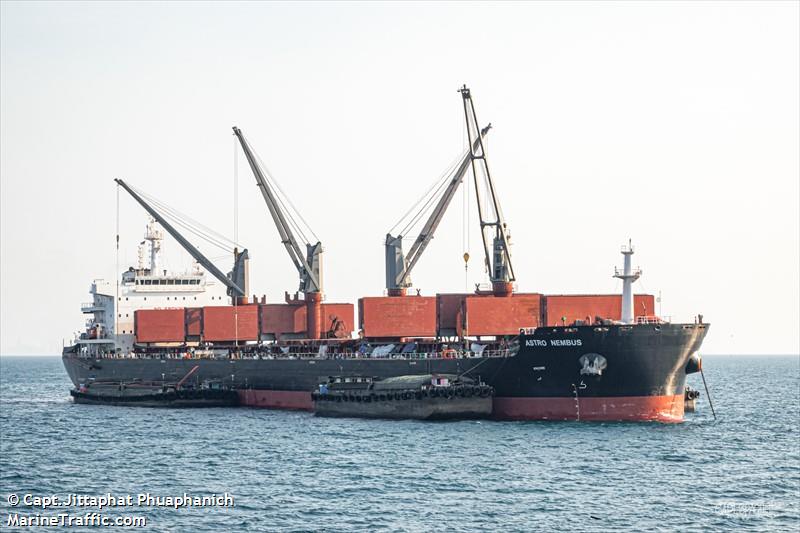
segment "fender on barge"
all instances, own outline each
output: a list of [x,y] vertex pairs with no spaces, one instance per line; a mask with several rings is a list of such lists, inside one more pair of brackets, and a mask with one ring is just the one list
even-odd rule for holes
[[681,422],[684,414],[684,392],[686,375],[698,370],[698,350],[708,330],[708,324],[645,323],[580,326],[543,327],[522,332],[505,350],[481,357],[444,357],[439,354],[410,353],[390,358],[359,356],[338,357],[334,355],[280,356],[256,354],[248,357],[200,358],[181,358],[150,354],[128,357],[87,358],[71,353],[64,353],[63,363],[75,386],[89,382],[146,382],[180,378],[197,365],[196,379],[218,381],[238,391],[240,404],[253,407],[312,410],[311,393],[328,376],[371,376],[380,379],[404,375],[439,374],[463,375],[481,380],[494,389],[492,417],[498,419],[531,420],[627,421]]
[[486,418],[492,414],[492,387],[462,376],[422,374],[424,375],[399,376],[374,382],[371,378],[350,378],[334,377],[319,385],[319,390],[312,393],[315,416],[431,420],[457,420]]
[[72,389],[70,393],[75,403],[146,407],[191,408],[210,407],[233,407],[239,404],[238,394],[232,390],[207,388],[197,389],[181,389],[152,386],[144,386],[140,388],[130,388],[123,386],[114,386],[106,384],[87,388]]

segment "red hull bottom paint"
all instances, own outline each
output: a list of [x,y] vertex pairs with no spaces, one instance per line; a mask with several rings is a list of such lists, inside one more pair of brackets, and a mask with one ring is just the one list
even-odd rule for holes
[[[493,418],[500,419],[527,420],[572,420],[595,421],[654,421],[672,423],[683,421],[684,411],[684,400],[683,395],[649,396],[582,398],[577,399],[560,397],[542,398],[520,398],[502,397],[494,398],[493,407]],[[239,390],[239,397],[242,405],[263,408],[295,410],[313,410],[313,405],[310,393],[295,391],[253,390]]]
[[313,405],[310,392],[265,390],[238,390],[241,405],[253,407],[277,409],[298,410],[313,410]]
[[573,420],[596,421],[654,421],[672,423],[683,421],[684,411],[684,395],[669,395],[665,396],[647,396],[567,398],[560,397],[544,398],[522,398],[498,397],[493,400],[493,417],[500,419],[533,420]]

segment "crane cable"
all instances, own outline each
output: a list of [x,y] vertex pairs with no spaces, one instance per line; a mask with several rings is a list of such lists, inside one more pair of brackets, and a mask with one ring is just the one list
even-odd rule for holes
[[406,233],[416,222],[427,209],[432,199],[438,196],[442,186],[449,181],[458,163],[464,156],[462,153],[458,158],[454,159],[431,186],[403,216],[392,229],[392,231],[404,221],[411,213],[415,209],[424,201],[426,202],[412,218],[411,222],[407,223],[402,233]]
[[238,213],[239,209],[238,204],[238,149],[239,145],[238,141],[234,136],[233,141],[234,155],[233,182],[233,240],[238,242]]
[[466,151],[451,162],[430,187],[408,210],[397,222],[390,230],[392,234],[411,214],[424,201],[423,205],[405,225],[399,235],[405,235],[413,227],[418,223],[421,218],[429,209],[434,200],[438,198],[442,189],[451,181],[460,161],[465,157]]
[[[465,283],[464,288],[466,293],[468,291],[469,281],[469,272],[468,267],[470,245],[470,203],[469,199],[470,193],[470,182],[469,177],[466,177],[463,190],[462,223],[462,243],[465,273]],[[466,123],[462,122],[462,144],[468,144],[466,128]],[[470,173],[468,169],[467,174]]]
[[226,250],[239,245],[226,237],[200,224],[163,203],[152,197],[147,198],[162,211],[162,215],[184,228],[207,241]]
[[236,245],[237,243],[220,233],[172,207],[164,202],[153,196],[131,187],[139,195],[151,201],[172,218],[192,227],[197,231],[208,235],[218,241],[231,244]]
[[453,172],[450,172],[441,182],[434,192],[411,220],[407,224],[403,229],[402,233],[406,233],[420,221],[423,217],[423,216],[428,214],[434,203],[436,201],[441,198],[443,191],[452,179]]
[[147,200],[160,211],[163,216],[172,222],[190,232],[210,244],[228,252],[233,248],[240,245],[224,236],[201,224],[190,217],[180,212],[152,196],[132,187],[131,188],[136,193]]
[[[288,219],[290,226],[300,235],[304,242],[308,243],[312,242],[306,236],[302,229],[292,214],[292,211],[302,223],[316,241],[320,243],[320,240],[311,227],[303,217],[300,212],[294,205],[289,197],[285,192],[269,170],[256,150],[251,145],[250,148],[264,173],[269,185],[281,194],[275,194],[275,198],[283,209],[284,213]],[[287,208],[287,203],[290,208],[292,209]]]
[[116,195],[116,241],[115,286],[115,293],[116,299],[114,303],[114,342],[115,351],[116,353],[117,344],[116,339],[118,338],[119,330],[119,318],[121,314],[119,308],[120,303],[119,290],[120,283],[119,262],[120,221],[120,200],[119,202],[120,194],[119,195],[120,186],[117,182]]
[[161,210],[163,216],[175,224],[185,229],[208,243],[225,251],[229,251],[234,247],[239,245],[207,228],[204,232],[197,226],[204,227],[201,225],[194,225],[190,223],[176,211],[165,204],[149,196],[148,200]]

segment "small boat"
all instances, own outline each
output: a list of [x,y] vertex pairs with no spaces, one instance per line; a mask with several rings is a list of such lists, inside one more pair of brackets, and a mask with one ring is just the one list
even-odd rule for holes
[[452,374],[425,374],[393,377],[379,380],[369,377],[331,377],[319,385],[319,389],[311,394],[316,416],[432,420],[485,418],[491,415],[494,388],[466,377]]
[[177,388],[173,386],[133,383],[94,383],[88,386],[83,385],[69,392],[76,404],[88,404],[118,405],[144,407],[224,407],[235,406],[239,404],[238,394],[235,390],[218,387],[207,386],[200,388]]
[[684,400],[684,412],[695,412],[697,400],[700,396],[700,392],[691,388],[687,386],[685,389]]

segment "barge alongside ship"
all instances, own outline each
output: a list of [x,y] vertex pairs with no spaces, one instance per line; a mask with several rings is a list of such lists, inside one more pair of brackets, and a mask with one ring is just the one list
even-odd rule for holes
[[440,375],[425,374],[392,377],[377,381],[370,377],[332,378],[319,385],[319,390],[312,393],[315,416],[399,419],[437,420],[457,420],[486,418],[491,415],[493,389],[487,385],[459,375]]
[[313,410],[311,393],[326,376],[372,376],[379,378],[418,374],[461,374],[480,379],[495,389],[492,416],[499,419],[545,420],[620,420],[674,422],[681,421],[684,413],[684,394],[687,372],[696,371],[696,354],[707,332],[707,324],[664,324],[647,324],[557,327],[545,327],[521,333],[506,349],[476,357],[469,351],[445,358],[439,353],[408,353],[386,358],[375,358],[350,353],[321,356],[317,353],[275,355],[258,351],[250,354],[198,359],[169,354],[85,358],[77,354],[64,353],[63,362],[73,383],[131,380],[154,381],[181,377],[197,364],[200,368],[195,376],[200,380],[218,380],[238,390],[241,405],[256,407]]
[[236,391],[228,389],[166,389],[158,387],[149,387],[137,390],[127,385],[101,385],[90,388],[71,389],[70,393],[75,403],[144,407],[194,408],[203,407],[234,407],[239,405],[239,398]]
[[[325,303],[322,288],[322,244],[306,242],[303,250],[294,233],[298,222],[284,211],[290,202],[282,201],[274,184],[238,128],[234,128],[280,236],[298,272],[303,299],[286,297],[284,304],[248,299],[248,251],[234,248],[234,269],[226,276],[181,235],[164,215],[121,179],[116,181],[153,217],[145,239],[150,244],[150,264],[146,266],[141,248],[139,266],[124,273],[115,291],[97,281],[92,287],[93,301],[82,308],[91,317],[84,333],[63,351],[63,363],[74,386],[98,390],[113,384],[177,382],[190,373],[195,384],[212,381],[236,392],[240,405],[284,409],[314,409],[312,394],[323,381],[363,375],[377,381],[404,376],[454,375],[484,383],[493,389],[491,416],[500,419],[545,420],[618,420],[676,422],[683,420],[686,376],[701,369],[698,351],[709,328],[700,315],[691,323],[672,323],[656,316],[652,295],[633,295],[632,286],[642,272],[631,267],[632,246],[623,247],[624,267],[613,275],[622,281],[622,295],[550,295],[515,293],[508,231],[491,178],[482,141],[490,127],[479,128],[469,89],[462,88],[469,146],[425,204],[431,212],[407,255],[403,250],[402,237],[423,216],[414,216],[399,234],[385,236],[386,296],[359,299],[357,324],[353,321],[354,305]],[[483,242],[484,262],[491,286],[469,294],[408,295],[410,273],[429,243],[460,184],[471,169]],[[162,236],[156,223],[174,237],[199,264],[190,274],[169,275],[157,265]],[[205,280],[208,271],[221,285]]]

